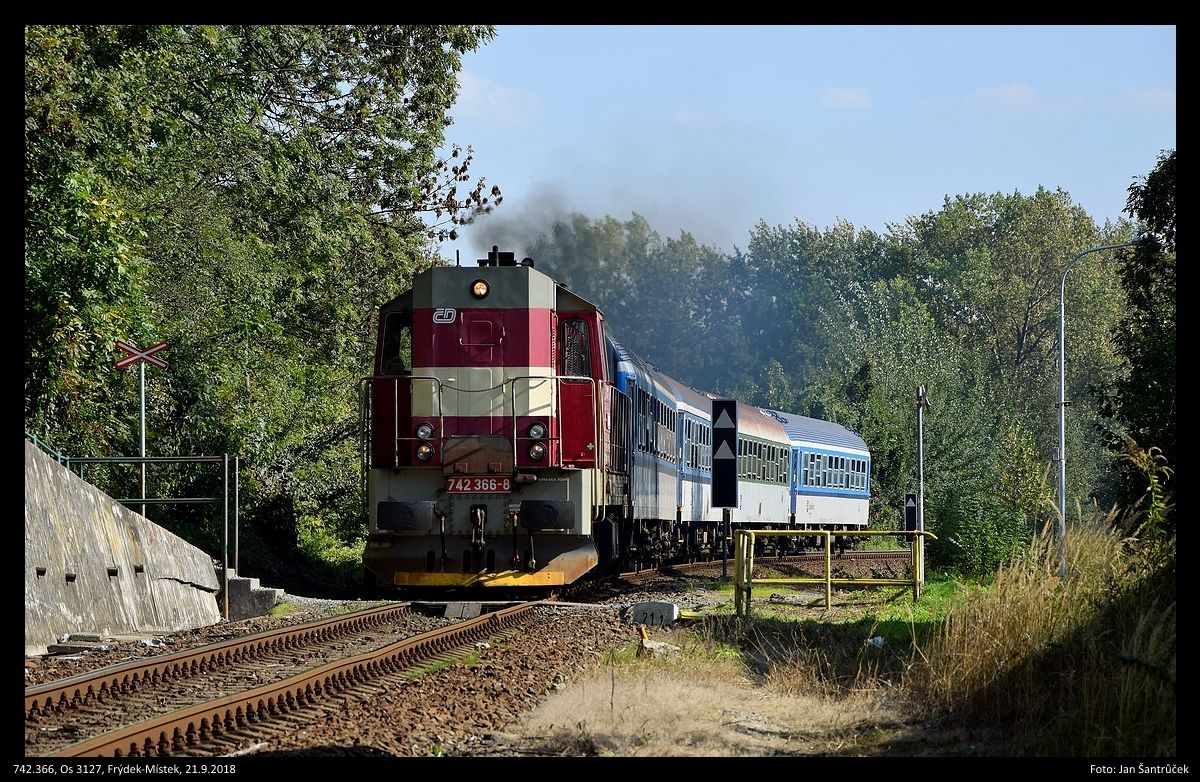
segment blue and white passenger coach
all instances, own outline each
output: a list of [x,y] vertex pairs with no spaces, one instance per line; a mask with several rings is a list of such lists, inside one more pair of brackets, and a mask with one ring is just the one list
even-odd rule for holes
[[792,521],[800,526],[819,529],[862,528],[867,527],[871,468],[870,453],[864,440],[846,427],[827,421],[772,410],[764,411],[779,422],[787,436],[789,448],[789,480]]

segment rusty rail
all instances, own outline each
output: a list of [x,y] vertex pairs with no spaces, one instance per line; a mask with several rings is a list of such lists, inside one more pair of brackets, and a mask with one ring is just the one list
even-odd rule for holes
[[304,707],[370,678],[404,671],[433,657],[469,643],[493,636],[520,622],[539,603],[528,603],[488,614],[415,636],[377,650],[318,667],[298,676],[153,718],[68,747],[55,753],[55,757],[162,757],[197,748],[208,741]]

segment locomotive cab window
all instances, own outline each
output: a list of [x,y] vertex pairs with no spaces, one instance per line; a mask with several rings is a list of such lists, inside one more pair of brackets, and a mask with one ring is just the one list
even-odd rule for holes
[[381,374],[392,376],[409,374],[412,366],[411,359],[412,314],[409,310],[387,313],[385,320],[381,361]]
[[572,318],[563,321],[560,325],[561,338],[560,343],[560,374],[570,376],[591,377],[590,353],[590,346],[588,334],[588,324],[581,318]]

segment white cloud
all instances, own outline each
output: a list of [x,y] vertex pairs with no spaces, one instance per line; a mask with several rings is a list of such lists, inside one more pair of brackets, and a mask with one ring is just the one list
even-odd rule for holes
[[868,107],[871,102],[871,94],[866,88],[854,87],[831,87],[825,89],[820,98],[822,105],[836,109],[860,109]]
[[1176,108],[1176,94],[1174,88],[1156,87],[1154,88],[1127,91],[1122,97],[1124,102],[1136,108],[1144,110],[1174,112]]
[[532,125],[540,114],[541,102],[536,92],[494,83],[465,69],[459,76],[459,91],[457,100],[451,112],[452,116],[479,121],[486,121],[511,127]]
[[988,111],[1010,114],[1030,114],[1035,112],[1057,116],[1064,116],[1092,112],[1112,112],[1123,113],[1131,111],[1175,112],[1176,94],[1173,88],[1162,87],[1128,90],[1121,93],[1090,97],[1076,95],[1056,98],[1044,98],[1032,87],[1023,83],[980,88],[967,95],[966,102],[971,106]]
[[1034,89],[1026,84],[1010,84],[1006,85],[981,88],[972,93],[968,98],[970,103],[985,109],[1003,112],[1026,112],[1034,110],[1040,107],[1042,102]]

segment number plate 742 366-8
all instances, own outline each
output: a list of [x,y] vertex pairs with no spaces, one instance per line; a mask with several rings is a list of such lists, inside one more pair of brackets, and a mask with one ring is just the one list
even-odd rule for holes
[[512,477],[482,476],[456,476],[445,478],[445,492],[450,493],[510,493],[512,489]]

